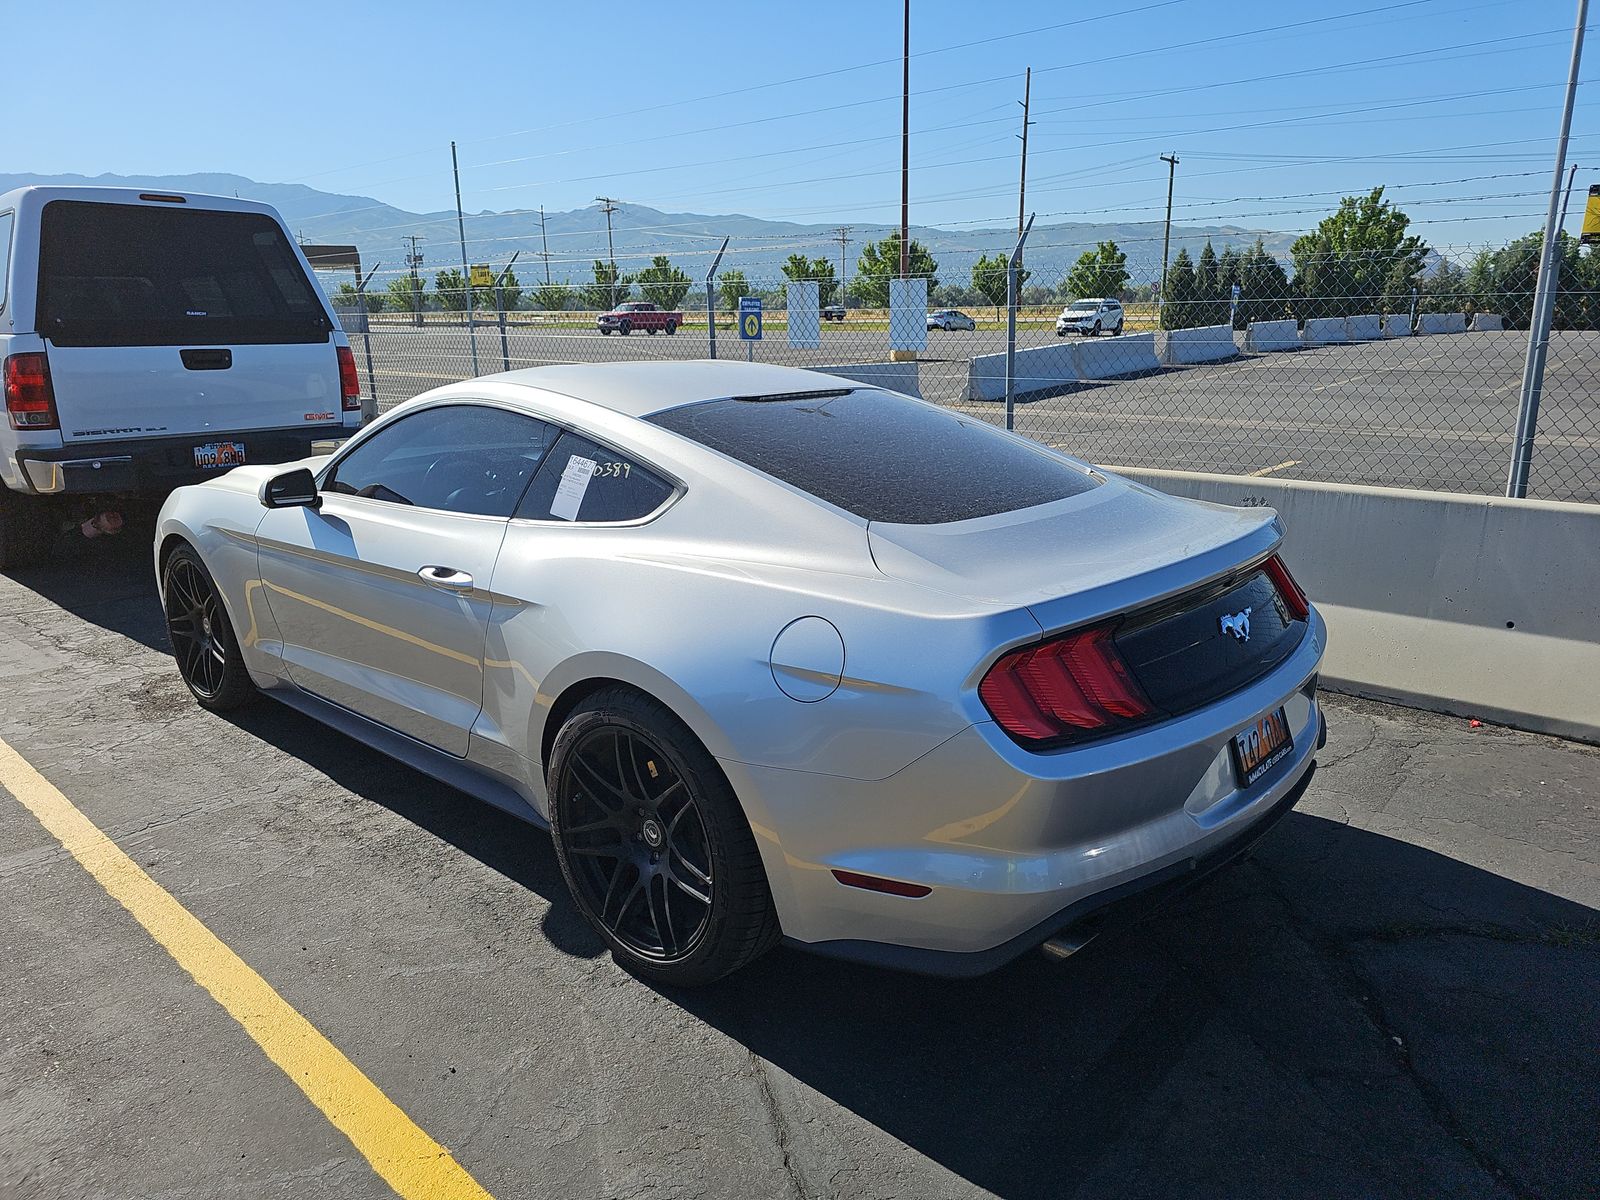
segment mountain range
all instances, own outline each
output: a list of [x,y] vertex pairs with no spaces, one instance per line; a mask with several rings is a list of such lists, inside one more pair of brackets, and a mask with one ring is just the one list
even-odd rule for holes
[[[378,268],[378,280],[404,272],[408,235],[418,235],[424,275],[462,263],[455,211],[411,213],[369,197],[329,193],[297,183],[262,183],[239,175],[215,173],[145,176],[0,173],[0,192],[33,184],[122,187],[234,196],[273,204],[302,243],[357,245],[364,269]],[[839,261],[836,224],[803,224],[735,214],[671,213],[623,202],[612,215],[611,239],[620,269],[631,272],[662,253],[696,279],[703,276],[724,236],[732,239],[722,268],[741,267],[753,283],[778,278],[781,265],[792,252]],[[545,272],[542,250],[548,244],[550,278],[557,282],[589,280],[592,260],[608,257],[606,215],[597,206],[544,214],[543,240],[538,211],[482,211],[465,213],[466,257],[472,263],[504,264],[517,252],[516,274],[524,284],[539,281]],[[1063,277],[1080,254],[1104,240],[1114,240],[1126,254],[1133,283],[1147,282],[1160,274],[1162,224],[1158,222],[1064,222],[1034,225],[1025,258],[1036,283],[1054,283]],[[936,258],[942,282],[966,283],[972,263],[982,254],[1008,253],[1016,241],[1014,228],[953,229],[912,225],[911,234]],[[1260,235],[1269,252],[1285,259],[1294,235],[1231,225],[1184,225],[1171,228],[1172,255],[1184,247],[1193,257],[1209,239],[1219,254],[1227,244],[1244,249]],[[864,243],[890,232],[889,226],[854,222],[845,251],[849,275]]]

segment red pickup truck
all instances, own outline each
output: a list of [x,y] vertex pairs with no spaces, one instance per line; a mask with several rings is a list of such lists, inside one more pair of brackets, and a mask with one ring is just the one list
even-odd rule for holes
[[631,302],[620,305],[614,310],[598,315],[597,327],[602,336],[615,332],[625,336],[634,330],[648,331],[652,335],[659,331],[671,336],[683,323],[683,313],[662,311],[655,304],[646,302]]

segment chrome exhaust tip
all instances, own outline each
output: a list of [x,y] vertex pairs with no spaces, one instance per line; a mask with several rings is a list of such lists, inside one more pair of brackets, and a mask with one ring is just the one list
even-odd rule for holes
[[1093,937],[1093,933],[1065,930],[1043,942],[1040,947],[1041,952],[1048,958],[1055,961],[1063,961],[1084,948]]

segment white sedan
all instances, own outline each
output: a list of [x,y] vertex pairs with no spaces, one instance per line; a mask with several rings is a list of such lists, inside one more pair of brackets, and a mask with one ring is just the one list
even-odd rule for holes
[[947,331],[965,330],[972,331],[976,329],[976,321],[968,315],[957,310],[936,310],[927,314],[927,330],[931,331],[937,329]]
[[153,554],[180,676],[202,707],[227,710],[264,693],[549,832],[579,911],[622,965],[665,983],[707,983],[749,962],[782,939],[824,954],[944,974],[979,974],[1045,942],[1063,954],[1148,899],[1231,859],[1294,805],[1308,784],[1324,728],[1315,690],[1325,628],[1277,554],[1283,531],[1272,511],[1197,504],[1136,486],[985,421],[830,375],[738,362],[640,362],[536,368],[448,385],[394,408],[328,457],[285,466],[244,466],[172,494],[159,517]]

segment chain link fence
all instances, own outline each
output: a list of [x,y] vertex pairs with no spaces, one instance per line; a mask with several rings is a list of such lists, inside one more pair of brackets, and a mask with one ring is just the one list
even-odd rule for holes
[[[925,339],[912,362],[891,363],[890,313],[876,289],[886,281],[854,280],[842,302],[832,278],[804,294],[812,316],[787,312],[795,288],[781,273],[725,272],[716,292],[715,356],[842,371],[1002,424],[1097,463],[1503,495],[1513,448],[1538,256],[1538,236],[1507,245],[1410,252],[1304,254],[1282,263],[1256,244],[1174,257],[1163,284],[1160,257],[1135,262],[1117,252],[1053,275],[1027,267],[1016,308],[1010,403],[1006,401],[1008,313],[1004,268],[975,269],[969,278],[931,280]],[[625,276],[610,287],[550,285],[515,295],[478,287],[470,327],[463,296],[416,289],[424,308],[341,309],[369,392],[382,410],[435,386],[489,373],[557,363],[707,358],[714,350],[704,287],[686,280],[628,285]],[[1528,495],[1540,498],[1600,502],[1600,260],[1566,240]],[[765,317],[760,341],[741,340],[736,308],[742,294],[761,298]],[[615,294],[618,304],[653,304],[665,312],[624,314],[604,332],[593,304]]]

